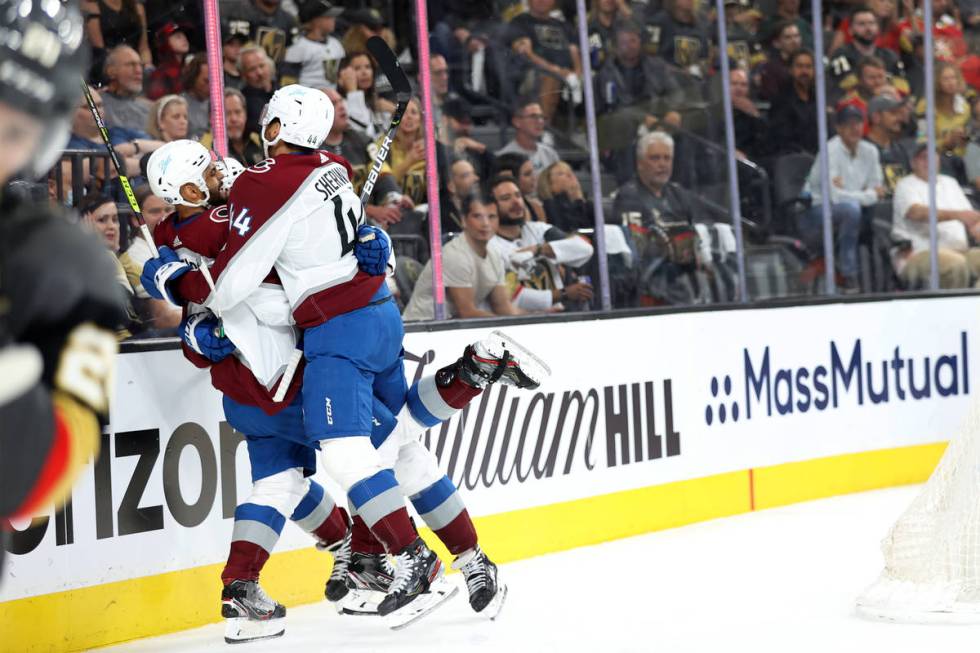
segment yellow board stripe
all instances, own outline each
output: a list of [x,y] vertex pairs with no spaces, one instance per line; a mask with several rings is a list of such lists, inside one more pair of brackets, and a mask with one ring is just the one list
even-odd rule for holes
[[[940,458],[946,444],[931,444],[844,455],[722,474],[483,517],[474,519],[483,545],[496,562],[506,562],[750,511],[753,494],[756,509],[779,506],[827,496],[924,481]],[[0,651],[74,651],[178,631],[220,621],[220,572],[223,565],[218,564],[0,603]],[[330,572],[330,556],[311,548],[272,555],[263,573],[263,587],[284,604],[296,605],[323,600],[323,583]],[[446,561],[451,558],[429,531],[422,533]]]

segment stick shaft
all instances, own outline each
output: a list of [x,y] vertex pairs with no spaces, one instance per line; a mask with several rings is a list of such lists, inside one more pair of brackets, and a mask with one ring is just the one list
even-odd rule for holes
[[111,143],[106,125],[94,101],[87,83],[83,78],[82,85],[86,101],[96,123],[103,141],[117,174],[131,209],[134,213],[140,226],[140,231],[147,243],[154,258],[159,256],[157,248],[140,209],[127,176],[116,151]]

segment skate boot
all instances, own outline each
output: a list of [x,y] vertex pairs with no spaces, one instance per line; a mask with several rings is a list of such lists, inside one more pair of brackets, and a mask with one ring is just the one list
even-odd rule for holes
[[326,583],[324,593],[327,600],[333,602],[340,602],[348,594],[347,575],[348,569],[351,558],[351,542],[352,532],[350,527],[342,540],[326,547],[318,543],[317,547],[327,551],[334,557],[333,567],[329,578]]
[[341,613],[351,615],[378,615],[378,604],[383,600],[390,587],[395,571],[386,553],[372,554],[353,552],[351,558],[346,580],[349,591],[347,598],[343,601]]
[[477,545],[457,557],[451,566],[455,569],[460,570],[466,582],[470,604],[475,612],[482,612],[492,620],[499,614],[507,594],[507,586],[498,582],[497,567]]
[[493,331],[488,338],[468,346],[458,364],[460,376],[468,384],[481,388],[498,381],[502,383],[520,388],[535,389],[552,373],[547,364],[501,331]]
[[386,596],[378,606],[378,614],[387,618],[388,625],[393,629],[403,628],[423,617],[457,593],[457,588],[445,580],[442,564],[437,555],[429,549],[421,538],[417,538],[414,542],[403,549],[395,558],[395,573]]
[[222,590],[222,617],[226,620],[225,639],[226,643],[240,643],[263,639],[278,637],[284,634],[285,624],[286,608],[269,597],[259,585],[257,581],[245,580],[234,580]]

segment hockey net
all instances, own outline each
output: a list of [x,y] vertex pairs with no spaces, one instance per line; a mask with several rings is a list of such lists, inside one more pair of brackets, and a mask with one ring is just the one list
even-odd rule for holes
[[950,442],[941,460],[921,492],[894,525],[882,543],[885,567],[879,579],[857,599],[857,612],[863,616],[901,622],[980,623],[980,402],[976,402],[960,430]]

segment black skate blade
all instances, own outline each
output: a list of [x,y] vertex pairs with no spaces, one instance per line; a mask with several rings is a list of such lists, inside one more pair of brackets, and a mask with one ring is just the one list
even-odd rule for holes
[[430,590],[420,595],[410,603],[386,616],[385,623],[391,630],[401,630],[413,624],[429,614],[445,603],[458,592],[458,587],[447,581],[443,576],[430,585]]

